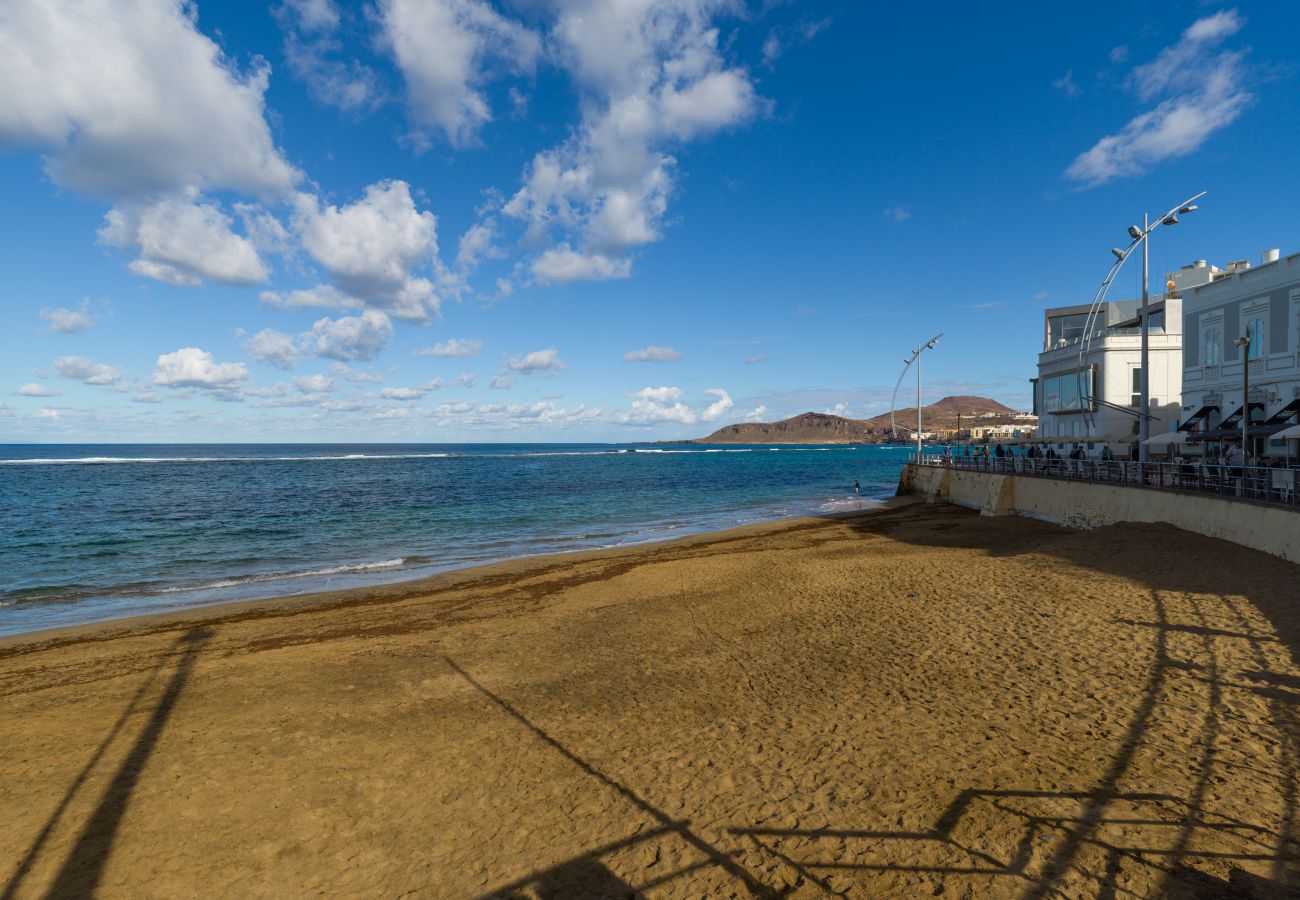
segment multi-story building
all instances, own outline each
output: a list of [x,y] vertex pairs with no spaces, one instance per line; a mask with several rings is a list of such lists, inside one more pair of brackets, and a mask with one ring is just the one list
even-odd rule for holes
[[[1091,336],[1087,335],[1089,305],[1061,307],[1046,310],[1044,317],[1044,345],[1038,361],[1038,376],[1034,381],[1034,412],[1039,415],[1037,437],[1058,444],[1086,443],[1098,450],[1100,444],[1110,444],[1117,457],[1130,454],[1140,433],[1141,354],[1140,299],[1102,303],[1091,323]],[[1183,326],[1182,301],[1175,295],[1151,299],[1149,304],[1150,432],[1156,434],[1176,428],[1181,410]]]
[[[1249,399],[1252,454],[1286,455],[1285,442],[1271,441],[1268,436],[1300,421],[1300,253],[1282,258],[1277,249],[1264,252],[1260,265],[1253,267],[1246,261],[1231,263],[1222,271],[1198,262],[1181,270],[1191,275],[1186,286],[1177,284],[1177,292],[1181,297],[1185,347],[1183,355],[1183,391],[1180,428],[1193,444],[1230,442],[1240,434],[1244,406]],[[1243,398],[1243,375],[1249,383],[1249,398]],[[1238,343],[1241,338],[1250,338],[1247,346]]]

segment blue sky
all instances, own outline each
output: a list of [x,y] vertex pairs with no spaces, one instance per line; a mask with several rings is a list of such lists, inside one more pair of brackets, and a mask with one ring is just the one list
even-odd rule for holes
[[[884,411],[907,350],[940,330],[946,337],[926,361],[927,399],[970,392],[1027,408],[1044,307],[1088,301],[1129,223],[1205,189],[1200,211],[1152,240],[1152,270],[1158,274],[1201,256],[1217,262],[1300,248],[1295,35],[1300,9],[1290,4],[941,4],[925,10],[851,3],[610,0],[292,0],[276,5],[90,0],[78,5],[15,0],[0,17],[0,244],[3,248],[0,441],[277,441],[640,440],[702,435],[729,421],[781,418],[810,409],[863,417]],[[1113,296],[1137,294],[1135,265]]]

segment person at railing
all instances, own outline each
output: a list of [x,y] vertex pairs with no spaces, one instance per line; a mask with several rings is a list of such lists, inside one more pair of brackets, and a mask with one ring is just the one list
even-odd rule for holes
[[1109,444],[1104,444],[1101,452],[1102,470],[1106,479],[1110,478],[1112,469],[1112,465],[1114,458]]

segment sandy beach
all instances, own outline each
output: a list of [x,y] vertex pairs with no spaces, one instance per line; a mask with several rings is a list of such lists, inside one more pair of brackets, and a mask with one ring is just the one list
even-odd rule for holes
[[860,517],[794,520],[635,549],[536,559],[349,593],[209,609],[2,640],[0,655],[0,897],[379,896],[541,898],[633,897],[1288,897],[1299,884],[1296,805],[1300,778],[1300,567],[1253,551],[1160,526],[1119,526],[1081,533],[1021,518],[982,518],[959,508],[902,502]]

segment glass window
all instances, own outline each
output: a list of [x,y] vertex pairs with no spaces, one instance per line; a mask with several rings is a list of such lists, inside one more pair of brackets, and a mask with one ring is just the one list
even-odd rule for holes
[[1087,320],[1087,313],[1053,317],[1049,319],[1049,348],[1054,347],[1062,340],[1071,343],[1082,338]]
[[1151,314],[1149,318],[1149,326],[1151,330],[1161,331],[1165,331],[1165,310],[1162,309]]
[[1203,342],[1203,364],[1207,366],[1218,365],[1222,362],[1222,323],[1205,327]]
[[1131,370],[1132,374],[1131,379],[1131,400],[1130,405],[1136,408],[1140,406],[1141,401],[1142,379],[1142,371],[1140,367],[1136,367]]
[[1079,409],[1078,373],[1071,373],[1061,377],[1060,400],[1062,409],[1070,410]]
[[1048,412],[1053,412],[1060,409],[1059,380],[1057,377],[1050,377],[1044,380],[1044,409]]
[[1251,338],[1248,353],[1248,359],[1261,359],[1264,355],[1264,349],[1266,337],[1263,313],[1254,313],[1247,320],[1247,335]]

